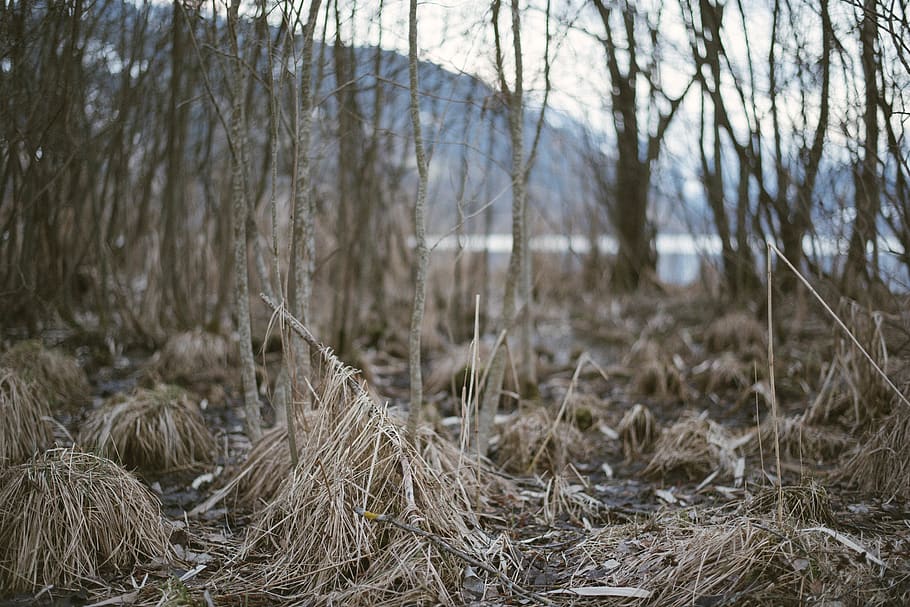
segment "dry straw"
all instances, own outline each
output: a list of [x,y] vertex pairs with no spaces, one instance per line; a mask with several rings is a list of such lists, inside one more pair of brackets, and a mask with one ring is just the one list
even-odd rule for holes
[[658,438],[659,429],[657,421],[650,409],[642,404],[635,404],[631,409],[627,410],[620,421],[617,430],[622,443],[624,456],[627,460],[631,460],[636,456],[651,449]]
[[[814,425],[807,422],[804,415],[782,417],[778,422],[777,438],[780,444],[781,454],[793,460],[817,462],[833,462],[845,453],[855,441],[848,435],[838,430]],[[775,436],[773,421],[766,418],[760,426],[759,440],[750,441],[750,452],[757,453],[760,449],[767,449],[774,444]]]
[[643,474],[648,475],[662,475],[672,472],[681,472],[694,479],[699,478],[717,469],[724,473],[734,473],[739,458],[736,440],[724,427],[703,415],[699,416],[688,414],[662,432],[655,446],[654,453]]
[[[480,531],[470,504],[476,492],[489,492],[489,484],[470,485],[479,478],[476,465],[461,467],[457,451],[427,429],[417,438],[421,451],[405,438],[402,420],[392,417],[385,407],[374,401],[359,381],[356,371],[340,362],[329,349],[318,343],[301,324],[288,315],[289,324],[323,356],[324,374],[314,396],[315,415],[301,441],[299,463],[284,482],[274,500],[258,513],[250,527],[240,559],[262,558],[261,575],[241,582],[287,598],[321,604],[382,605],[455,603],[464,562],[420,536],[400,528],[375,525],[355,513],[359,511],[386,514],[430,533],[461,551],[476,556],[490,543]],[[239,581],[228,577],[222,582],[230,588]]]
[[0,367],[0,443],[0,466],[7,464],[21,462],[49,446],[52,440],[52,433],[48,421],[50,414],[47,402],[36,394],[32,384],[25,381],[12,369]]
[[624,361],[625,365],[630,369],[633,389],[636,394],[664,399],[684,401],[687,397],[687,391],[685,381],[679,370],[674,364],[670,355],[659,344],[652,340],[643,338],[634,343]]
[[158,501],[139,481],[116,464],[102,457],[70,449],[53,449],[35,457],[26,463],[5,469],[0,474],[0,592],[29,591],[51,585],[62,588],[75,588],[86,582],[95,582],[105,572],[130,570],[139,563],[168,558],[169,552],[169,530],[162,522]]
[[878,427],[869,429],[861,442],[863,446],[854,453],[843,467],[842,476],[864,490],[903,500],[910,500],[910,409],[896,405],[891,414],[883,419]]
[[839,314],[860,346],[847,337],[834,336],[835,353],[816,398],[809,409],[808,418],[815,422],[841,420],[852,426],[884,415],[891,407],[891,393],[887,384],[883,382],[876,368],[883,369],[887,367],[887,350],[882,331],[882,314],[864,309],[854,302],[842,299],[839,309]]
[[[510,422],[500,427],[501,437],[496,455],[497,461],[505,470],[520,474],[531,472],[543,472],[560,473],[571,460],[584,455],[584,444],[581,433],[573,424],[562,421],[554,421],[550,413],[542,406],[516,413]],[[540,450],[540,457],[535,457]]]
[[[741,606],[831,604],[879,606],[905,604],[910,594],[905,582],[894,583],[894,575],[883,578],[875,556],[866,558],[859,552],[860,544],[825,527],[794,528],[790,519],[787,526],[776,526],[770,514],[760,518],[724,514],[720,511],[699,512],[693,509],[683,513],[669,512],[636,524],[608,526],[592,534],[567,555],[568,561],[577,563],[576,579],[580,586],[590,586],[592,573],[602,572],[597,580],[603,585],[637,588],[650,594],[649,604],[667,607],[686,607],[694,605],[734,605]],[[764,498],[768,509],[776,508],[779,488],[773,487]],[[784,492],[797,500],[806,497],[802,490]],[[811,520],[821,513],[802,511],[796,515]],[[642,604],[637,601],[619,604]]]
[[149,471],[160,471],[191,466],[198,463],[211,461],[215,450],[215,441],[207,427],[197,405],[184,390],[174,386],[159,385],[152,389],[138,388],[132,394],[114,396],[89,416],[82,428],[80,436],[83,445],[120,461],[128,467]]
[[170,337],[155,358],[152,368],[161,378],[172,382],[195,381],[201,379],[223,378],[232,365],[234,349],[226,337],[197,329],[192,331],[179,333]]
[[0,357],[0,367],[7,367],[15,370],[22,379],[33,384],[36,397],[45,400],[51,409],[66,407],[80,407],[89,400],[90,388],[84,372],[73,358],[58,350],[45,348],[37,339],[17,343]]
[[732,352],[747,359],[763,359],[767,341],[765,327],[754,318],[742,312],[734,312],[725,315],[711,323],[705,331],[704,339],[707,350],[713,353]]
[[793,523],[801,525],[813,524],[836,525],[837,521],[827,490],[816,481],[810,480],[802,485],[786,485],[780,488],[776,487],[764,487],[745,501],[744,510],[750,515],[756,516],[763,515],[771,517],[781,508],[788,519]]

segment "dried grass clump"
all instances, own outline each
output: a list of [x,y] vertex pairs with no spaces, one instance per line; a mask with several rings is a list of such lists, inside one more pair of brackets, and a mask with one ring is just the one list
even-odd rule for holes
[[[578,563],[572,586],[591,586],[592,576],[597,575],[594,586],[629,587],[648,593],[646,604],[673,607],[697,605],[726,605],[749,606],[822,604],[883,606],[905,604],[910,595],[904,569],[879,568],[867,561],[863,554],[832,537],[833,530],[819,525],[801,529],[789,525],[777,526],[772,519],[724,515],[714,511],[698,516],[681,516],[677,513],[669,513],[639,524],[606,526],[570,550],[569,561]],[[638,601],[619,601],[615,604],[642,604]],[[868,547],[869,537],[860,541]]]
[[639,395],[656,397],[657,398],[683,401],[687,398],[686,384],[680,372],[673,364],[659,360],[653,360],[633,369],[633,390]]
[[671,472],[681,472],[694,480],[718,469],[724,473],[733,473],[739,458],[737,443],[728,431],[722,426],[704,416],[687,415],[661,433],[650,462],[643,472],[644,475],[664,475]]
[[84,372],[74,358],[56,349],[46,349],[39,340],[30,340],[18,343],[0,356],[0,367],[7,367],[16,371],[22,379],[34,385],[36,397],[47,401],[48,406],[52,409],[63,407],[79,407],[88,402],[90,395],[90,388]]
[[[810,460],[814,462],[834,461],[847,451],[853,441],[851,437],[840,431],[812,425],[807,422],[804,415],[780,418],[777,436],[780,442],[780,450],[782,455],[794,460]],[[750,453],[758,453],[761,449],[767,457],[774,452],[775,431],[772,419],[768,417],[760,424],[759,440],[750,441]]]
[[24,461],[36,453],[48,447],[53,439],[51,428],[47,420],[51,415],[46,401],[35,393],[33,385],[25,381],[12,369],[0,367],[0,433],[0,466]]
[[[392,418],[385,407],[374,401],[356,379],[356,371],[342,364],[327,348],[321,348],[326,368],[315,402],[316,415],[301,439],[300,460],[271,503],[259,512],[249,529],[241,557],[262,557],[259,577],[246,583],[274,595],[302,597],[320,604],[356,605],[453,604],[464,564],[426,540],[400,528],[355,515],[355,509],[388,514],[439,536],[454,547],[475,555],[489,543],[479,531],[471,506],[474,489],[464,483],[475,468],[468,462],[439,457],[431,464],[404,436],[402,421]],[[425,430],[420,441],[443,443],[437,435]],[[436,457],[446,449],[429,449]]]
[[506,470],[520,474],[532,472],[549,472],[555,474],[561,472],[572,459],[583,455],[584,444],[580,431],[572,424],[559,420],[555,422],[548,411],[542,407],[535,408],[517,413],[515,419],[500,429],[501,435],[496,460]]
[[732,352],[746,359],[760,359],[764,357],[767,346],[767,332],[765,327],[751,316],[742,312],[733,312],[713,321],[705,331],[704,339],[707,350],[713,353]]
[[71,449],[54,449],[36,456],[26,463],[0,471],[0,590],[7,592],[32,591],[41,587],[75,588],[84,582],[95,581],[104,573],[117,570],[128,570],[140,563],[169,557],[169,530],[163,525],[157,500],[138,480],[116,464],[105,458]]
[[224,336],[207,332],[201,329],[197,329],[187,332],[179,333],[170,337],[156,356],[152,366],[153,371],[166,381],[171,382],[202,381],[224,378],[233,364],[235,351],[229,340]]
[[861,442],[861,446],[843,467],[842,476],[856,484],[861,490],[883,494],[889,497],[910,501],[910,431],[910,408],[898,404],[890,415],[883,419],[878,427],[869,429]]
[[[246,460],[234,476],[236,480],[236,495],[239,505],[245,509],[254,510],[271,501],[277,495],[282,484],[290,474],[292,465],[288,440],[287,426],[280,425],[265,432],[259,441],[255,443]],[[318,412],[297,413],[296,433],[298,436],[305,433]]]
[[641,404],[636,404],[625,412],[617,428],[622,445],[625,458],[629,460],[640,454],[648,451],[653,447],[659,432],[658,422],[649,408]]
[[752,364],[743,362],[735,355],[729,352],[724,352],[715,358],[709,359],[693,368],[693,377],[696,385],[702,392],[707,394],[730,391],[736,391],[741,392],[753,385],[752,376],[754,372]]
[[837,519],[832,508],[828,493],[824,487],[814,480],[810,480],[807,484],[779,487],[771,486],[765,487],[746,501],[744,505],[746,513],[755,516],[762,515],[769,518],[774,518],[778,512],[782,510],[789,520],[803,526],[808,524],[837,525]]
[[685,400],[687,396],[686,384],[680,371],[673,361],[674,357],[663,347],[652,339],[640,338],[632,346],[623,360],[624,366],[628,368],[632,379],[633,390],[639,395],[650,396],[663,399]]
[[138,388],[130,395],[117,395],[108,400],[102,407],[91,414],[83,426],[80,436],[83,445],[121,462],[125,465],[147,471],[159,471],[192,466],[199,463],[211,461],[216,447],[214,438],[208,429],[196,403],[179,387],[160,384],[153,389]]
[[[849,426],[858,426],[871,419],[881,418],[890,411],[893,394],[886,383],[855,344],[837,328],[835,339],[835,353],[818,394],[807,412],[807,419],[813,423],[822,423],[828,421],[840,421]],[[838,315],[879,368],[886,369],[888,365],[888,354],[882,331],[882,314],[864,309],[853,301],[843,300],[838,310]]]
[[789,545],[773,534],[756,527],[747,519],[740,519],[723,525],[695,524],[681,517],[659,520],[647,528],[635,525],[605,527],[574,549],[582,560],[581,571],[595,564],[610,563],[614,565],[603,582],[607,585],[639,588],[650,593],[648,604],[675,607],[702,605],[782,604],[793,601],[796,595],[790,593],[799,588],[799,576],[788,563]]

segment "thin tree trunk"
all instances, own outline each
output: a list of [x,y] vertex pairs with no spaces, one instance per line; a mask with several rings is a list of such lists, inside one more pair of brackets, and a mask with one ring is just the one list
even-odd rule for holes
[[[303,44],[300,69],[300,79],[297,90],[294,189],[294,201],[292,215],[292,237],[289,269],[291,284],[289,296],[289,306],[291,313],[307,326],[311,325],[310,304],[315,261],[314,201],[311,193],[309,152],[312,130],[312,64],[315,27],[321,0],[312,0],[303,33]],[[288,362],[288,375],[294,380],[298,371],[307,377],[310,373],[310,350],[303,340],[295,336],[292,340],[294,356]]]
[[419,176],[417,194],[414,210],[416,246],[415,251],[415,285],[409,335],[410,405],[408,423],[408,433],[412,440],[416,442],[416,430],[419,423],[422,405],[421,338],[421,329],[424,313],[427,269],[429,254],[426,242],[425,223],[425,212],[428,175],[428,163],[423,143],[420,115],[418,89],[419,85],[417,51],[417,0],[410,0],[409,17],[409,61],[410,115],[414,135],[415,153]]
[[243,69],[238,44],[238,12],[240,0],[232,0],[228,15],[229,34],[232,48],[233,99],[230,125],[231,129],[231,156],[232,202],[234,230],[233,246],[235,278],[235,310],[239,339],[239,349],[246,418],[245,422],[248,436],[255,443],[261,436],[261,414],[256,379],[251,334],[246,231],[247,205],[242,163],[245,134],[243,110]]
[[[505,287],[502,310],[498,324],[497,333],[510,331],[514,321],[516,297],[525,250],[524,218],[526,197],[526,170],[523,145],[523,82],[520,19],[518,0],[512,0],[511,5],[513,44],[515,67],[514,89],[510,91],[505,79],[500,42],[498,17],[501,0],[493,0],[493,21],[497,68],[502,92],[508,103],[508,118],[512,152],[511,167],[512,189],[512,247]],[[486,455],[500,398],[506,363],[506,347],[503,343],[496,349],[489,371],[479,415],[475,447],[480,454]]]

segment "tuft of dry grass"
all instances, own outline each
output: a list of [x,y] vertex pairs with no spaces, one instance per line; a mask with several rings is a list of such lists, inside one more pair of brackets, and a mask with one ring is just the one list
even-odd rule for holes
[[643,472],[644,475],[663,475],[676,471],[682,472],[692,479],[696,479],[716,470],[729,474],[734,472],[739,457],[737,444],[733,437],[724,427],[703,415],[699,416],[688,414],[663,431],[657,441],[652,458]]
[[169,337],[160,351],[156,354],[151,369],[167,382],[182,382],[224,378],[227,374],[227,370],[232,367],[235,356],[235,349],[227,338],[221,335],[207,332],[198,328],[194,330],[176,334]]
[[[807,422],[804,415],[782,417],[778,429],[778,438],[780,442],[781,454],[793,460],[810,460],[814,462],[836,461],[854,442],[849,435],[837,430],[816,426]],[[760,426],[760,436],[761,446],[765,453],[772,453],[775,437],[772,419],[765,419]],[[759,453],[759,442],[754,440],[749,443],[751,453]]]
[[684,377],[673,361],[673,357],[659,344],[652,339],[641,338],[632,345],[623,362],[631,372],[633,391],[638,394],[644,396],[682,401],[686,399],[688,392]]
[[841,421],[849,426],[859,426],[871,419],[881,418],[891,410],[892,393],[889,387],[863,353],[863,349],[880,369],[886,369],[888,361],[888,353],[882,331],[882,314],[870,311],[849,300],[842,300],[837,315],[862,346],[862,350],[838,329],[834,339],[834,356],[817,395],[807,413],[807,419],[814,423],[829,421]]
[[[501,438],[496,455],[497,461],[505,470],[520,474],[531,472],[549,472],[555,474],[561,472],[570,461],[584,454],[584,442],[580,431],[572,424],[559,420],[555,424],[550,413],[543,406],[515,413],[514,420],[499,428]],[[534,459],[540,448],[544,447],[540,456]]]
[[[755,516],[763,515],[773,518],[780,509],[794,524],[805,525],[810,524],[837,525],[837,518],[834,513],[827,490],[814,479],[804,484],[779,487],[775,486],[764,487],[759,492],[747,499],[744,505],[746,513]],[[778,508],[782,499],[782,508]]]
[[622,443],[624,456],[629,460],[642,453],[649,451],[653,446],[658,437],[659,429],[657,421],[650,409],[642,404],[635,404],[631,409],[627,410],[620,421],[617,430]]
[[705,330],[704,339],[705,345],[708,351],[713,353],[732,352],[748,360],[760,360],[764,358],[767,345],[767,329],[753,317],[743,312],[733,312],[713,321]]
[[910,410],[906,406],[896,405],[890,415],[886,417],[874,428],[870,428],[860,442],[860,446],[842,467],[841,476],[855,484],[862,490],[904,500],[910,500],[910,425]]
[[[253,446],[245,461],[234,476],[236,483],[236,495],[240,506],[245,509],[254,510],[272,501],[291,472],[292,464],[289,447],[287,426],[279,425],[265,432],[261,438]],[[306,431],[315,412],[300,413],[301,404],[297,402],[296,407],[298,411],[296,427],[299,436],[301,430]]]
[[728,391],[741,392],[753,385],[752,374],[753,365],[741,361],[734,353],[725,352],[714,358],[708,359],[693,368],[693,378],[696,385],[703,393],[723,393]]
[[51,416],[47,401],[37,395],[33,385],[22,379],[16,371],[5,367],[0,367],[0,438],[0,466],[23,461],[49,446],[52,441],[52,431],[47,419]]
[[76,588],[86,582],[94,582],[104,573],[118,570],[127,571],[140,563],[169,557],[169,531],[162,521],[158,501],[138,480],[116,464],[102,457],[66,448],[47,451],[22,464],[0,471],[0,590],[7,592],[32,591],[43,587]]
[[[685,516],[677,512],[661,514],[641,523],[607,526],[591,534],[570,552],[568,561],[578,563],[572,586],[591,586],[591,576],[599,571],[597,585],[637,588],[649,594],[647,604],[669,607],[687,607],[693,605],[741,605],[745,606],[831,604],[886,606],[906,603],[910,592],[905,582],[894,584],[894,575],[882,580],[880,569],[865,560],[862,555],[831,536],[824,527],[798,528],[774,525],[773,519],[724,514],[714,511],[699,513],[693,509]],[[637,600],[616,604],[641,604]]]
[[653,360],[633,369],[633,391],[639,395],[680,401],[684,401],[687,396],[686,384],[680,372],[673,364],[657,360]]
[[0,367],[6,367],[15,370],[22,379],[33,384],[36,397],[45,400],[51,409],[64,408],[78,408],[88,402],[90,395],[90,388],[84,372],[74,358],[58,350],[45,348],[39,340],[30,340],[17,343],[0,356]]
[[259,577],[242,582],[275,595],[305,598],[319,603],[352,605],[453,604],[464,566],[454,557],[418,536],[400,528],[371,523],[368,517],[355,516],[356,509],[389,515],[436,535],[467,554],[480,555],[489,542],[479,529],[471,504],[489,489],[482,482],[472,487],[472,481],[483,477],[475,463],[465,461],[463,455],[427,428],[419,433],[420,450],[404,437],[403,420],[396,419],[361,386],[356,371],[340,362],[328,348],[320,348],[326,367],[314,398],[314,414],[302,439],[298,465],[281,485],[275,498],[253,518],[240,558],[262,558]]
[[129,395],[117,395],[106,401],[103,406],[92,413],[83,425],[80,435],[82,444],[129,466],[146,471],[159,471],[192,466],[198,463],[211,461],[215,450],[215,442],[196,404],[185,391],[178,387],[160,384],[153,389],[138,388]]

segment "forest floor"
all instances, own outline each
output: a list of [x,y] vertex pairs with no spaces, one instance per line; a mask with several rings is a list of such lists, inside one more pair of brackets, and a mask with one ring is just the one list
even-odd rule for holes
[[[739,605],[744,604],[892,605],[910,603],[910,429],[910,408],[888,387],[841,328],[813,302],[793,301],[774,306],[774,384],[769,381],[767,334],[761,309],[728,315],[723,304],[703,295],[681,293],[601,302],[595,300],[553,305],[536,312],[539,396],[515,399],[515,380],[508,381],[491,453],[493,474],[503,480],[500,489],[478,503],[477,519],[490,542],[485,563],[531,594],[521,596],[501,578],[447,553],[459,574],[448,580],[448,601],[479,605],[546,603],[571,604]],[[259,568],[270,556],[243,550],[248,528],[269,497],[218,493],[239,471],[252,448],[244,432],[239,382],[229,370],[181,378],[216,437],[218,455],[213,464],[138,474],[162,502],[175,558],[170,563],[103,580],[76,593],[50,588],[0,599],[0,604],[87,605],[327,604],[334,599],[301,595],[260,584]],[[910,381],[910,311],[905,301],[874,311],[843,304],[837,314],[907,398]],[[427,354],[426,366],[427,399],[440,412],[430,420],[440,435],[457,445],[463,428],[461,388],[469,371],[470,345],[447,345]],[[91,379],[95,410],[109,397],[146,382],[154,353],[128,349],[99,358],[84,346],[77,352]],[[407,363],[398,347],[361,348],[354,361],[375,394],[395,410],[407,401]],[[58,418],[72,436],[78,436],[88,409]],[[274,379],[280,352],[260,356],[262,372]],[[375,599],[339,594],[367,605]],[[76,336],[62,342],[75,352]],[[287,474],[277,465],[269,474]]]

